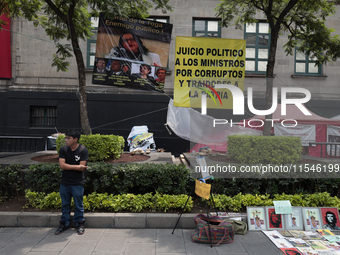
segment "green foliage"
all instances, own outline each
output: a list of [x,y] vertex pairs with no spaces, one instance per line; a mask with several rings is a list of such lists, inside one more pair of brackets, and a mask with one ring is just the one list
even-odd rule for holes
[[[218,210],[230,211],[245,211],[247,206],[273,206],[273,201],[282,200],[290,200],[292,206],[315,207],[336,207],[340,209],[340,201],[338,197],[331,197],[329,193],[323,192],[324,193],[304,194],[297,194],[293,195],[281,194],[274,194],[274,198],[271,199],[269,194],[262,195],[242,194],[240,193],[232,197],[221,194],[213,195],[215,206]],[[211,199],[208,205],[213,206]]]
[[272,200],[290,200],[292,206],[316,207],[335,207],[340,208],[340,201],[338,197],[337,196],[331,197],[329,193],[325,192],[321,193],[307,194],[299,194],[289,195],[282,193],[284,194],[278,195],[279,194],[274,195],[274,199]]
[[112,178],[114,185],[112,193],[116,194],[131,193],[135,194],[139,193],[143,194],[153,192],[158,192],[162,194],[181,194],[186,193],[187,184],[190,177],[190,171],[184,165],[160,164],[147,164],[130,164],[114,165],[113,169]]
[[247,178],[249,179],[242,178],[224,179],[216,178],[213,182],[213,192],[217,194],[223,194],[231,196],[234,196],[241,192],[243,194],[251,193],[252,194],[309,194],[327,192],[334,196],[339,196],[340,192],[339,179],[328,179],[324,178],[322,179],[308,178],[300,179],[292,178],[282,179],[284,178],[276,179],[254,178]]
[[[299,51],[306,53],[311,57],[316,57],[318,63],[325,63],[331,61],[335,61],[340,55],[340,41],[337,35],[332,35],[333,29],[329,29],[325,25],[326,18],[336,12],[335,1],[315,0],[301,0],[297,1],[283,0],[273,0],[269,1],[263,0],[248,1],[238,0],[222,0],[216,9],[217,16],[221,18],[222,25],[227,27],[234,24],[238,29],[242,29],[244,24],[257,22],[255,16],[258,10],[264,14],[270,26],[270,30],[272,42],[276,42],[279,36],[284,33],[288,35],[288,41],[284,46],[287,54],[293,55],[296,46]],[[269,58],[275,56],[275,52],[270,51]],[[276,46],[272,49],[276,50]]]
[[228,136],[228,153],[231,158],[236,160],[241,163],[250,164],[277,164],[296,163],[300,159],[301,155],[302,147],[300,138],[296,137],[288,137],[282,136],[278,137],[274,136],[255,136],[237,135]]
[[184,211],[189,211],[191,210],[193,206],[193,202],[191,197],[188,199],[188,196],[183,194],[181,195],[171,195],[156,193],[153,198],[154,198],[153,204],[157,212],[158,211],[163,211],[165,212],[171,210],[179,210],[183,208],[187,200],[189,200],[185,208],[184,207]]
[[30,165],[29,169],[26,174],[25,178],[30,189],[37,192],[43,192],[48,193],[55,192],[59,191],[61,177],[62,175],[62,171],[59,166],[59,164],[45,163],[40,163],[42,164],[38,164]]
[[[270,194],[260,195],[244,194],[240,193],[233,197],[232,197],[221,194],[215,195],[217,194],[213,195],[214,202],[217,209],[222,210],[240,211],[242,210],[244,211],[246,206],[272,206],[273,204],[272,200],[269,198]],[[210,200],[209,202],[210,206],[214,206]]]
[[16,196],[20,197],[20,191],[23,191],[23,185],[22,178],[21,165],[19,164],[11,164],[13,165],[6,166],[4,167],[0,166],[0,195],[4,198],[10,198]]
[[[37,12],[41,7],[43,3],[39,0],[22,0],[18,1],[10,0],[1,0],[0,3],[0,15],[5,15],[8,17],[14,18],[19,17],[23,17],[29,20],[33,20],[38,18],[38,12]],[[3,26],[7,25],[5,24],[7,23],[2,20],[0,20],[0,30],[2,30]]]
[[[83,197],[84,209],[90,211],[104,210],[118,212],[124,212],[128,211],[135,212],[149,211],[154,212],[166,212],[172,210],[181,210],[184,206],[189,196],[183,194],[177,195],[161,194],[157,192],[153,196],[153,193],[137,194],[128,193],[115,195],[106,193],[98,193],[94,192]],[[219,210],[230,211],[245,211],[247,206],[273,206],[273,201],[282,200],[289,200],[293,206],[314,207],[336,207],[340,209],[340,200],[337,196],[332,197],[328,192],[307,194],[299,194],[289,195],[284,193],[280,194],[274,194],[272,199],[269,194],[262,195],[244,194],[240,193],[234,196],[229,196],[222,194],[213,194],[213,198],[208,201],[209,207],[214,207]],[[61,201],[59,193],[55,192],[46,195],[44,192],[34,192],[30,190],[26,190],[26,197],[27,201],[26,208],[31,207],[42,209],[61,209]],[[190,212],[195,204],[190,196],[184,211]],[[200,199],[199,204],[203,203],[204,199]],[[73,200],[71,205],[74,205]]]
[[[97,134],[93,135],[82,135],[79,140],[79,143],[84,145],[88,149],[89,155],[89,162],[96,162],[104,160],[110,158],[115,158],[115,159],[119,158],[123,152],[124,146],[124,139],[122,136],[108,135],[104,135]],[[64,142],[65,135],[59,135],[56,142],[58,154],[61,147],[65,145],[65,140]]]
[[[222,26],[229,27],[234,24],[238,29],[242,29],[244,24],[258,22],[256,15],[263,15],[269,24],[270,30],[270,43],[266,73],[266,90],[272,92],[273,84],[276,53],[279,36],[283,34],[287,35],[288,41],[285,37],[286,44],[284,46],[286,53],[292,55],[295,51],[295,46],[301,52],[312,58],[316,58],[316,64],[325,63],[336,60],[340,55],[340,41],[338,35],[332,35],[333,29],[330,29],[325,26],[326,18],[336,12],[334,4],[339,2],[338,0],[334,1],[318,0],[250,0],[221,0],[216,9],[216,16],[220,18]],[[263,134],[269,137],[271,128],[270,121],[265,121]],[[273,100],[271,92],[266,98],[266,103],[268,110],[271,105]],[[266,118],[271,120],[271,114]]]
[[[186,193],[187,183],[190,176],[190,171],[182,165],[160,164],[115,164],[100,162],[89,163],[89,168],[86,172],[86,178],[84,188],[85,194],[89,194],[94,192],[99,193],[122,194],[126,193],[143,194],[152,192],[154,193],[158,192],[164,194],[182,194]],[[44,192],[49,193],[59,191],[60,183],[62,172],[58,164],[36,164],[30,166],[25,178],[31,190],[38,192]]]
[[[84,209],[89,211],[104,210],[118,212],[124,212],[129,211],[133,212],[152,211],[157,211],[166,212],[170,210],[179,210],[183,208],[188,198],[186,195],[164,195],[157,193],[154,195],[151,193],[147,193],[142,195],[128,194],[109,195],[106,193],[95,193],[95,192],[83,197]],[[61,201],[59,193],[54,192],[47,195],[44,193],[33,192],[30,190],[26,190],[26,197],[27,201],[26,208],[31,207],[42,209],[61,209]],[[186,206],[185,211],[190,211],[193,205],[192,198],[190,197]]]
[[31,189],[26,189],[28,190],[25,190],[25,194],[26,202],[25,208],[31,207],[36,208],[40,208],[40,205],[44,199],[46,195],[44,192],[36,192],[29,190]]

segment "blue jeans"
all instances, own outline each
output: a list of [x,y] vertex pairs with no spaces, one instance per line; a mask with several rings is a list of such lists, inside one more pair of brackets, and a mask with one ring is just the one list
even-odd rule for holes
[[61,222],[65,222],[65,226],[69,225],[71,220],[70,216],[71,208],[71,198],[73,197],[74,202],[75,206],[75,210],[73,220],[76,224],[77,227],[79,222],[85,221],[84,217],[83,196],[84,190],[83,186],[65,186],[61,184],[60,187],[60,194],[62,202],[62,211]]

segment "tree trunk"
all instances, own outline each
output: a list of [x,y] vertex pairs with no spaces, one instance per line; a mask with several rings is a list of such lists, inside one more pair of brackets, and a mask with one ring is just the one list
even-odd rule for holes
[[80,113],[81,127],[84,135],[89,135],[92,133],[88,117],[87,106],[86,82],[85,70],[85,66],[83,56],[79,46],[78,38],[77,38],[75,30],[72,19],[69,19],[69,27],[72,45],[74,54],[76,59],[78,72],[79,100]]
[[[272,91],[273,93],[274,70],[276,53],[278,37],[278,32],[275,28],[271,28],[271,37],[269,53],[266,76],[266,92],[265,96],[266,104],[266,109],[270,109],[272,105],[273,101],[273,96]],[[264,126],[263,135],[267,136],[271,135],[271,131],[272,121],[268,121],[266,120],[272,119],[272,114],[270,114],[265,116],[265,120]]]

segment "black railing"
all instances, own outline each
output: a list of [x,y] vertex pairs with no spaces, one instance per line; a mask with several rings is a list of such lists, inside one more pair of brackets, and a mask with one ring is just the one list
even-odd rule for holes
[[[340,143],[336,143],[318,142],[311,142],[310,141],[309,146],[313,146],[316,145],[316,146],[320,145],[321,149],[320,154],[320,158],[323,158],[323,156],[326,158],[328,158],[328,155],[330,158],[335,157],[333,158],[339,157],[340,149]],[[324,154],[323,151],[323,146],[324,148]],[[329,151],[328,149],[329,147]]]
[[0,152],[33,152],[41,150],[45,150],[44,149],[45,142],[44,137],[39,137],[17,136],[0,136]]

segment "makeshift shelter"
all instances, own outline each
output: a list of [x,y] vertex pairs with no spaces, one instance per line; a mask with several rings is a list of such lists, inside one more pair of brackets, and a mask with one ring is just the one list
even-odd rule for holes
[[213,151],[226,152],[227,140],[227,136],[236,134],[245,135],[259,135],[263,132],[239,126],[235,122],[233,125],[227,124],[213,126],[214,118],[207,115],[203,115],[194,109],[181,107],[175,107],[173,104],[173,100],[171,99],[168,106],[167,121],[166,125],[170,127],[174,132],[177,135],[182,138],[191,142],[197,143],[196,147],[191,150],[198,151],[202,147],[209,146]]
[[[304,115],[296,105],[286,105],[286,115],[282,115],[281,110],[281,106],[279,103],[273,114],[271,123],[273,123],[272,128],[272,132],[276,135],[296,136],[300,137],[304,146],[309,146],[309,142],[333,142],[335,138],[334,136],[340,128],[340,120],[324,118],[308,110],[312,115]],[[253,117],[238,124],[240,125],[258,130],[263,130],[265,118],[265,116],[260,115],[256,115]],[[310,156],[320,157],[321,147],[320,145],[307,148]],[[290,125],[292,126],[298,123],[295,127],[287,127]],[[339,140],[340,142],[340,132],[338,132]],[[323,150],[324,158],[326,150]],[[332,134],[333,138],[330,139]]]

